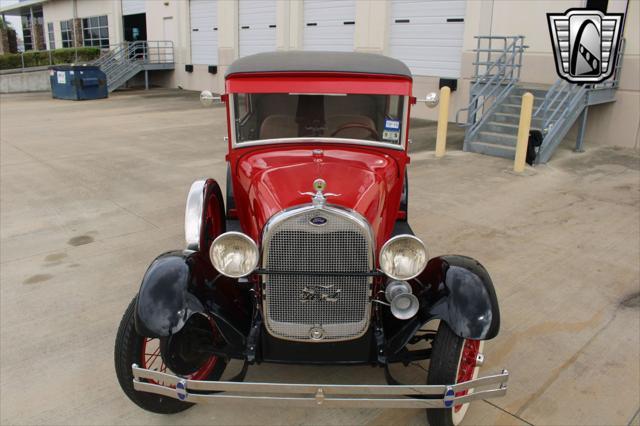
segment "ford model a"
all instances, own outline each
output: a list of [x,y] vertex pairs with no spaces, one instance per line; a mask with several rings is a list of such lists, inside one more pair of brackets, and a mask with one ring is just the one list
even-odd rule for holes
[[[118,379],[126,395],[142,408],[159,413],[177,413],[193,404],[224,398],[228,400],[267,401],[272,404],[339,407],[426,408],[430,425],[459,424],[472,400],[505,395],[508,372],[478,378],[484,358],[483,342],[498,335],[499,310],[492,282],[484,266],[470,258],[456,255],[429,257],[425,243],[414,235],[408,223],[407,139],[412,95],[412,76],[405,64],[383,56],[360,53],[285,52],[254,55],[237,60],[226,72],[225,95],[229,147],[226,195],[212,178],[194,182],[188,194],[185,217],[186,248],[161,254],[148,268],[138,293],[126,311],[116,337],[115,360]],[[265,383],[242,382],[248,365],[265,362],[313,364],[367,364],[384,367],[388,385],[357,385]],[[402,385],[390,375],[388,365],[430,359],[428,373],[420,385]],[[244,366],[238,375],[224,381],[220,380],[229,360],[243,360]],[[424,331],[427,323],[440,321],[436,331]],[[212,99],[211,93],[203,93],[204,100]],[[419,350],[413,345],[427,342]]]

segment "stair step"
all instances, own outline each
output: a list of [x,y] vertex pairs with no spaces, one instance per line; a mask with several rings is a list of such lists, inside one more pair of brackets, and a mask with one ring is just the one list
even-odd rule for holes
[[470,143],[467,150],[471,152],[500,157],[512,159],[515,158],[515,148],[511,147],[484,142],[479,141],[475,141]]
[[544,90],[539,90],[533,91],[525,90],[523,91],[515,89],[511,91],[509,95],[512,96],[522,97],[523,94],[528,92],[533,94],[532,95],[537,99],[544,98],[544,97],[548,92]]
[[485,123],[482,127],[482,131],[492,132],[496,133],[517,135],[518,128],[518,124],[506,123],[502,122],[490,121]]
[[512,124],[516,124],[516,126],[519,122],[519,113],[515,114],[516,113],[498,112],[494,112],[492,115],[492,121],[496,121],[498,122]]
[[[508,103],[503,103],[496,108],[496,112],[514,114],[520,115],[521,106],[520,104]],[[535,105],[534,103],[533,108],[533,112],[534,114],[540,105]],[[555,109],[545,108],[547,111],[551,112],[555,111]]]
[[513,114],[520,115],[521,105],[517,104],[503,103],[496,108],[496,112],[503,113]]
[[[517,113],[509,112],[503,112],[497,111],[492,113],[490,120],[493,122],[510,124],[514,124],[517,126],[519,123],[520,115],[519,110]],[[543,118],[539,117],[537,118],[533,117],[532,120],[532,126],[541,124]]]
[[532,93],[535,97],[544,96],[549,89],[549,86],[545,86],[525,85],[527,86],[517,85],[511,93],[522,95],[521,94],[528,92]]
[[477,139],[478,141],[497,145],[515,147],[517,138],[517,132],[514,134],[509,134],[497,132],[487,131],[483,130],[478,132]]
[[[506,103],[521,105],[522,100],[522,96],[520,95],[516,95],[510,94],[505,100]],[[536,107],[540,105],[544,102],[544,96],[540,97],[535,97],[534,95],[534,106],[537,106]]]

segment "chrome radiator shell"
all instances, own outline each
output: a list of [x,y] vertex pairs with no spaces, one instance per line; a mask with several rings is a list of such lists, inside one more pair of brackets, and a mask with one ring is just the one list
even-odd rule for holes
[[286,210],[273,216],[265,226],[262,241],[262,265],[265,271],[286,272],[286,274],[263,274],[263,307],[266,330],[274,337],[287,340],[310,342],[333,342],[355,339],[365,334],[369,326],[371,306],[371,286],[373,278],[365,274],[372,271],[375,265],[374,252],[375,244],[370,224],[356,212],[338,206],[304,206]]

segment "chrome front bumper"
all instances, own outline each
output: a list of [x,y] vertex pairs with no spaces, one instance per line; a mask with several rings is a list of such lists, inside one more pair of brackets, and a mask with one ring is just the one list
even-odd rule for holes
[[[273,406],[278,405],[286,407],[295,406],[299,407],[324,406],[334,408],[360,407],[375,408],[447,408],[476,400],[504,396],[506,392],[509,373],[505,370],[498,374],[452,385],[353,385],[264,383],[187,380],[174,375],[140,368],[133,363],[134,390],[157,394],[192,403],[201,403],[235,401],[265,402]],[[456,392],[473,389],[473,393],[457,397]],[[153,380],[155,383],[144,382],[139,379]],[[493,385],[491,389],[480,389]]]

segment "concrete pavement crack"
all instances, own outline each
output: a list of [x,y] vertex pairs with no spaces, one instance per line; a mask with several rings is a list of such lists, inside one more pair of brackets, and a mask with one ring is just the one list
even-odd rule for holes
[[[634,420],[638,419],[640,416],[640,407],[639,407],[631,418],[627,424],[627,426],[632,426],[630,425],[634,424]],[[636,423],[637,425],[637,422]]]
[[497,409],[514,418],[528,425],[533,426],[534,426],[534,424],[527,421],[521,417],[513,413],[512,413],[505,409],[487,400],[483,400],[484,402]]

